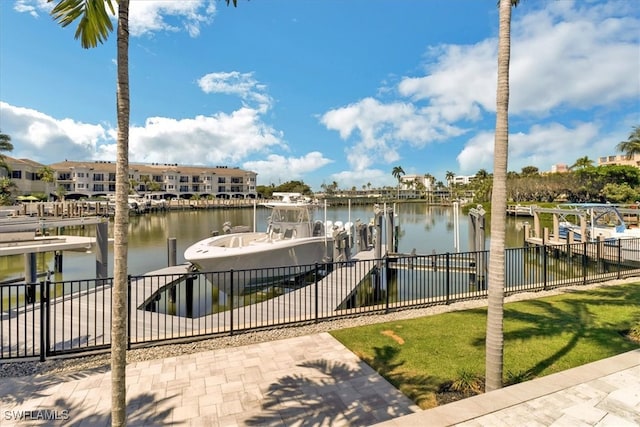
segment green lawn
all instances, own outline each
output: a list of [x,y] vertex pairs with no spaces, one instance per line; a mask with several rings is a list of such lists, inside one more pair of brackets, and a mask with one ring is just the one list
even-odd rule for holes
[[[505,340],[504,359],[505,384],[550,374],[631,350],[640,346],[625,337],[625,332],[640,322],[640,284],[635,283],[567,293],[561,295],[505,304],[504,336]],[[427,408],[438,405],[438,391],[446,383],[470,381],[474,377],[482,377],[484,372],[486,312],[483,308],[333,331],[332,335],[422,407]]]

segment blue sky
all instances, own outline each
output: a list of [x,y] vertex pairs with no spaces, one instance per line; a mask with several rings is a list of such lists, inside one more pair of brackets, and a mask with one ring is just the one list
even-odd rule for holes
[[[238,8],[226,7],[225,1],[130,1],[130,62],[131,106],[130,161],[231,166],[257,171],[259,185],[300,179],[319,191],[321,184],[336,181],[341,188],[393,185],[392,168],[400,165],[407,174],[430,174],[445,182],[446,171],[469,176],[481,169],[492,170],[498,19],[496,0],[238,0]],[[555,163],[573,164],[577,158],[616,154],[615,148],[640,122],[640,13],[635,0],[604,1],[524,0],[512,13],[512,38],[509,171],[531,165],[548,172]],[[73,37],[75,28],[62,29],[48,16],[52,5],[43,0],[1,0],[0,5],[0,130],[12,137],[15,148],[9,155],[49,164],[65,160],[115,160],[116,111],[115,106],[116,55],[115,34],[103,45],[85,51]]]

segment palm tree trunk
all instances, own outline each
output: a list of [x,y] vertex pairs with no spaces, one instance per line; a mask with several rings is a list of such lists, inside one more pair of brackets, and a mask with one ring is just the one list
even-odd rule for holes
[[117,112],[118,130],[117,139],[115,216],[114,223],[114,278],[112,302],[111,366],[112,372],[112,426],[126,426],[126,367],[128,299],[127,295],[128,269],[127,265],[128,247],[128,231],[129,215],[127,202],[129,186],[128,177],[129,173],[128,152],[130,104],[129,89],[128,56],[129,37],[128,22],[129,0],[119,0],[117,40]]
[[488,281],[488,306],[486,348],[486,391],[502,388],[504,337],[503,330],[505,270],[505,235],[506,213],[506,181],[508,150],[508,119],[509,85],[510,41],[511,0],[501,0],[499,12],[499,34],[496,113],[496,126],[494,146],[494,169],[491,214],[491,233]]

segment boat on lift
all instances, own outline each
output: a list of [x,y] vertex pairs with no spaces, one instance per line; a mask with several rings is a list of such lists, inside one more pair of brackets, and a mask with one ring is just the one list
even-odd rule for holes
[[[311,269],[315,263],[329,262],[332,258],[334,237],[345,229],[338,224],[313,219],[319,205],[304,197],[299,193],[273,193],[279,200],[260,204],[272,210],[265,232],[246,232],[225,234],[204,239],[188,247],[184,254],[184,258],[191,263],[195,271],[218,273],[211,275],[211,280],[222,292],[229,293],[232,287],[235,295],[243,293],[246,287],[268,282],[280,278],[303,274]],[[259,271],[248,271],[259,268]],[[231,269],[234,273],[232,278]]]

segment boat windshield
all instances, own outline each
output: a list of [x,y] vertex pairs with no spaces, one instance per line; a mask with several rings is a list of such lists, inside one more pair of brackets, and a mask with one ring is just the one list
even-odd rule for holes
[[301,223],[310,221],[310,215],[308,209],[288,209],[278,208],[273,210],[271,218],[272,222],[287,223]]

